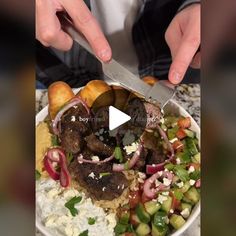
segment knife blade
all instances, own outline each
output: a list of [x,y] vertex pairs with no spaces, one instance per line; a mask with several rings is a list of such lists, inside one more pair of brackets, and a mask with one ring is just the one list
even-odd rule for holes
[[[173,85],[166,81],[159,81],[152,86],[149,85],[133,74],[119,63],[113,59],[107,63],[102,62],[98,57],[98,59],[102,64],[104,74],[110,79],[119,83],[124,87],[129,90],[136,92],[141,95],[147,100],[153,103],[158,104],[162,109],[166,105],[169,100],[173,97],[175,93],[175,89]],[[66,27],[66,31],[70,34],[73,39],[89,52],[94,55],[93,51],[87,41],[82,34],[77,31],[70,23]]]

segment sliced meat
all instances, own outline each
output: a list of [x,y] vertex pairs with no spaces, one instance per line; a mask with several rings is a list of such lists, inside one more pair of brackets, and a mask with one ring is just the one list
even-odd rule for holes
[[162,115],[161,116],[161,111],[159,107],[154,105],[154,104],[146,102],[144,102],[144,105],[146,112],[147,119],[146,128],[151,129],[155,129],[160,122],[161,117]]
[[85,137],[85,140],[87,144],[87,147],[94,153],[100,156],[104,156],[107,157],[112,155],[114,150],[109,146],[105,144],[97,138],[95,134],[90,134],[89,136]]
[[108,128],[109,126],[109,107],[105,106],[107,107],[102,107],[97,111],[96,112],[94,116],[94,118],[92,123],[93,131],[97,131],[99,129],[104,128]]
[[80,132],[81,135],[87,135],[93,131],[91,131],[90,122],[90,117],[84,107],[80,104],[77,106],[73,107],[66,112],[63,116],[61,120],[61,128],[62,130],[68,126],[73,126],[73,129],[75,129]]
[[166,158],[162,151],[161,151],[157,149],[155,150],[148,150],[147,160],[147,164],[158,164],[164,162]]
[[[124,189],[128,187],[129,183],[125,176],[122,172],[112,172],[112,163],[106,163],[99,165],[87,163],[79,164],[76,160],[70,164],[69,170],[73,177],[81,186],[85,188],[93,199],[98,200],[112,200],[118,197],[123,193]],[[101,177],[100,177],[100,173],[109,173],[111,174]]]
[[73,154],[75,154],[81,151],[84,145],[84,142],[82,138],[81,137],[80,132],[77,131],[79,130],[73,129],[73,126],[69,125],[63,129],[63,130],[60,137],[61,141],[61,145],[63,149],[67,152],[69,152]]

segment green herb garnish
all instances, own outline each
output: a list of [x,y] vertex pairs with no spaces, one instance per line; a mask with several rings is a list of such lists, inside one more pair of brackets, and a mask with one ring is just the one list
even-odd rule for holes
[[125,170],[129,170],[129,161],[128,161],[124,163],[124,168]]
[[39,171],[37,170],[35,170],[35,179],[38,180],[40,179],[41,175]]
[[110,172],[103,172],[99,174],[99,178],[101,178],[105,176],[107,176],[111,174]]
[[66,203],[65,202],[65,207],[69,209],[73,217],[74,216],[78,214],[78,210],[75,208],[75,204],[79,203],[82,199],[82,197],[80,196],[76,197],[74,197],[71,199]]
[[52,135],[51,138],[52,147],[53,146],[59,146],[59,144],[58,137],[56,135]]
[[118,161],[119,160],[120,163],[124,162],[123,161],[123,157],[122,152],[120,147],[116,147],[115,150],[115,157]]
[[80,236],[88,236],[88,230],[87,230],[83,231],[83,232],[78,235]]
[[95,224],[96,220],[95,218],[89,217],[88,220],[88,224],[91,225]]
[[67,160],[68,166],[70,164],[73,159],[73,156],[71,152],[67,153]]
[[173,170],[174,170],[175,174],[184,182],[189,181],[190,179],[189,175],[188,174],[187,170],[185,170],[182,166],[178,165],[176,166],[175,166]]

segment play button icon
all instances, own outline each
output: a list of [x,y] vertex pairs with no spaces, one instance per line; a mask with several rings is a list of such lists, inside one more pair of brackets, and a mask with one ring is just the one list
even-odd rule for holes
[[130,119],[131,121],[131,117],[123,112],[112,106],[109,106],[109,129],[110,131],[115,129],[125,123],[129,121]]

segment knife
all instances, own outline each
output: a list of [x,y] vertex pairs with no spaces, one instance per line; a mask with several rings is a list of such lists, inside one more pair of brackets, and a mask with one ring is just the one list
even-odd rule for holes
[[[124,87],[129,90],[136,92],[144,97],[146,100],[156,104],[162,109],[175,94],[175,88],[172,84],[167,81],[159,81],[152,86],[149,85],[133,74],[119,63],[113,59],[107,63],[102,62],[99,58],[97,58],[102,64],[104,74],[113,81],[117,82]],[[70,35],[73,39],[89,52],[94,55],[94,53],[92,49],[83,35],[76,30],[70,23],[66,25],[65,29]]]

